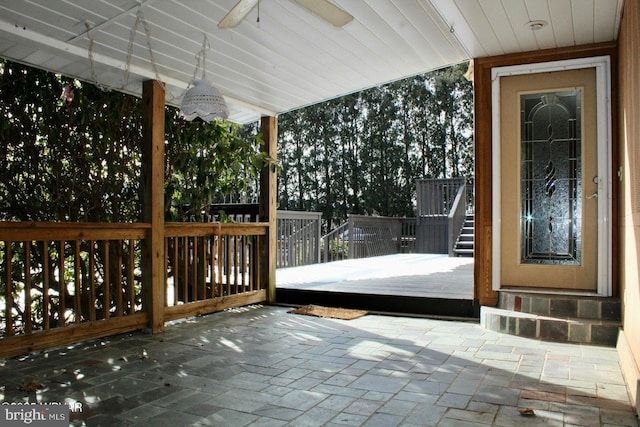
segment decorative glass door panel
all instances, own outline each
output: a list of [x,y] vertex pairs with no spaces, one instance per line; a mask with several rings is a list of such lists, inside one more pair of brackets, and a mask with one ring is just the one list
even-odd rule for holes
[[567,91],[533,93],[520,95],[521,133],[521,229],[521,262],[527,264],[541,264],[580,265],[581,261],[582,179],[581,166],[581,88]]
[[598,216],[595,178],[597,174],[597,134],[595,69],[585,69],[501,77],[500,88],[500,287],[548,288],[593,291],[597,290]]

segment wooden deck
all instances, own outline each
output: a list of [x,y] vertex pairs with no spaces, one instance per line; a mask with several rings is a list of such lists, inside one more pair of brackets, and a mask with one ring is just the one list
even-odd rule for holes
[[297,304],[313,303],[357,307],[380,311],[393,311],[450,316],[474,317],[472,301],[473,297],[473,258],[456,258],[438,254],[398,254],[371,258],[346,260],[300,267],[278,269],[276,273],[276,289],[278,302]]

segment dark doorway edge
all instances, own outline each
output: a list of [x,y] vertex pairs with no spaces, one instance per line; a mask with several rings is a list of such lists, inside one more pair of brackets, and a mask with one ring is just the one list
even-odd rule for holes
[[315,291],[276,288],[276,300],[278,304],[291,305],[304,305],[313,304],[333,307],[354,308],[383,313],[393,313],[450,318],[476,319],[479,317],[473,300],[400,296],[356,293]]

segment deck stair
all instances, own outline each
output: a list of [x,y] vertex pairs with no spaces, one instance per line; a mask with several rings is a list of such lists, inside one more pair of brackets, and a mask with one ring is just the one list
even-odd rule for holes
[[453,252],[454,256],[473,257],[474,255],[474,214],[472,213],[466,215],[464,223],[461,229],[453,248]]
[[544,340],[608,346],[615,346],[621,322],[621,304],[619,298],[596,297],[592,296],[550,294],[516,291],[500,291],[498,307],[481,307],[480,324],[488,330],[519,336]]

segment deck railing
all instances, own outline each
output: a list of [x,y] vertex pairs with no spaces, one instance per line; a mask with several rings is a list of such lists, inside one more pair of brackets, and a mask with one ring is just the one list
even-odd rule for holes
[[145,327],[148,317],[142,310],[142,289],[140,273],[140,246],[150,226],[146,224],[74,224],[52,223],[0,223],[0,260],[2,297],[0,301],[0,358],[4,354],[17,354],[69,343]]
[[240,300],[244,304],[263,301],[267,298],[264,284],[259,283],[259,240],[266,238],[267,225],[263,223],[168,223],[165,227],[165,243],[167,258],[166,281],[167,291],[165,305],[165,321],[216,311],[236,305]]
[[[145,328],[148,324],[150,307],[145,307],[142,273],[142,246],[151,229],[150,224],[52,223],[0,222],[0,358]],[[165,321],[222,310],[231,307],[266,301],[266,286],[259,281],[259,242],[266,237],[268,226],[263,223],[238,224],[200,223],[166,223],[165,228],[166,269],[165,283],[166,293],[163,310]]]
[[453,178],[449,179],[425,179],[417,181],[417,240],[418,244],[417,251],[423,253],[440,253],[451,254],[455,239],[463,224],[468,202],[466,182],[465,178]]
[[400,253],[416,253],[416,230],[417,222],[415,217],[408,218],[404,217],[402,220],[401,236],[400,249]]
[[414,219],[357,215],[350,215],[346,222],[323,237],[323,244],[322,261],[327,262],[345,259],[363,258],[393,254],[403,252],[412,252],[415,247],[415,234]]
[[[321,220],[323,215],[319,212],[310,212],[280,210],[276,211],[276,237],[277,241],[276,268],[296,267],[320,262]],[[258,221],[258,204],[217,204],[209,206],[209,214],[212,219],[224,219],[234,222],[248,223]]]
[[292,267],[313,264],[320,262],[321,232],[321,218],[322,214],[319,212],[307,212],[283,211],[279,210],[276,215],[277,229],[277,249],[276,264],[277,268]]

